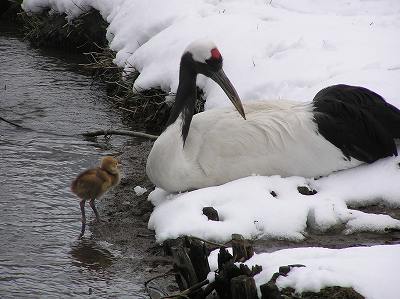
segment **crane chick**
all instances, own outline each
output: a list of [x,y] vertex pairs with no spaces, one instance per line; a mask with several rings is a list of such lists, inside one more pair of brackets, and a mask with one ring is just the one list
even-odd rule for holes
[[80,198],[80,207],[82,216],[81,221],[82,221],[81,232],[78,238],[82,238],[84,234],[86,225],[85,208],[85,204],[86,200],[89,200],[90,207],[92,208],[97,220],[100,221],[100,217],[95,206],[94,200],[100,197],[111,188],[119,184],[120,178],[119,161],[109,155],[101,159],[101,162],[99,167],[88,169],[77,176],[72,182],[71,187],[72,192]]

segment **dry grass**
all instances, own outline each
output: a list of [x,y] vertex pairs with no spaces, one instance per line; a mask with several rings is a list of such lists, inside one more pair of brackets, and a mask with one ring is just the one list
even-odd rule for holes
[[[127,119],[134,127],[140,125],[147,130],[159,134],[164,127],[168,119],[172,103],[171,101],[166,101],[166,97],[173,99],[175,94],[166,92],[157,88],[141,91],[134,90],[134,82],[140,73],[131,67],[129,72],[116,66],[113,62],[116,54],[108,48],[104,48],[98,47],[98,51],[85,53],[91,62],[83,65],[86,68],[91,70],[95,78],[103,82],[107,83],[108,98],[114,102],[124,113]],[[203,92],[199,91],[200,96],[197,100],[196,109],[196,113],[204,110],[204,101],[201,96]]]
[[24,37],[37,47],[67,49],[70,51],[79,52],[91,51],[96,50],[95,43],[103,47],[107,45],[107,41],[105,37],[106,29],[108,25],[97,11],[90,10],[88,11],[83,11],[81,15],[71,22],[67,22],[65,15],[54,14],[50,14],[46,11],[41,14],[28,14],[24,12],[19,13],[19,17],[23,25]]
[[[66,49],[83,53],[87,56],[89,62],[81,66],[89,70],[96,80],[107,83],[107,97],[123,112],[124,120],[135,129],[143,129],[158,135],[164,127],[168,119],[173,99],[175,95],[156,88],[143,91],[137,91],[133,89],[133,84],[140,73],[133,68],[128,72],[114,64],[115,53],[108,48],[108,43],[105,37],[108,24],[103,20],[98,12],[93,10],[86,11],[82,10],[82,15],[69,24],[64,15],[50,14],[46,12],[39,15],[29,15],[25,13],[20,13],[20,17],[24,26],[25,37],[35,46],[40,47]],[[195,113],[204,111],[204,103],[201,90],[198,90]],[[166,97],[172,100],[166,101]]]

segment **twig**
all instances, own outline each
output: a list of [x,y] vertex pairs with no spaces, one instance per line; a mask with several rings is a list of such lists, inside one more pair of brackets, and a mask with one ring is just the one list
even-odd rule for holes
[[208,295],[214,290],[215,290],[215,285],[216,285],[215,281],[214,281],[210,283],[203,289],[204,291],[204,296],[206,299]]
[[154,280],[156,280],[156,279],[170,275],[174,275],[177,273],[171,269],[166,272],[155,276],[146,281],[145,281],[144,285],[147,289],[148,284]]
[[68,137],[75,137],[78,135],[76,134],[64,134],[47,131],[39,130],[34,129],[26,127],[23,126],[8,120],[0,116],[0,120],[1,120],[20,129],[34,132],[44,134],[55,136]]
[[8,120],[0,116],[0,120],[1,120],[16,127],[24,129],[28,129],[18,124]]
[[151,237],[155,237],[155,234],[143,234],[139,233],[134,236],[139,237],[145,237],[146,238]]
[[229,241],[223,244],[219,243],[206,240],[198,237],[193,236],[189,236],[187,237],[192,238],[203,242],[214,246],[221,247],[225,247],[226,244],[232,241]]
[[186,298],[190,298],[187,296],[196,291],[202,287],[208,284],[209,284],[209,280],[207,279],[195,284],[187,289],[179,293],[174,294],[162,297],[159,299],[175,298],[179,298],[181,297]]
[[137,111],[133,111],[133,110],[122,107],[119,107],[119,109],[127,111],[135,114],[136,112]]
[[149,286],[149,283],[156,279],[170,275],[175,275],[176,273],[172,270],[174,269],[171,269],[166,272],[159,275],[153,277],[148,280],[144,283],[145,288],[148,294],[150,295],[150,291],[149,290],[150,288],[155,290],[159,292],[161,294],[166,295],[166,293],[160,289],[153,286]]
[[142,137],[150,139],[155,140],[159,137],[158,136],[141,132],[124,130],[98,130],[98,131],[82,133],[81,135],[85,136],[86,137],[93,137],[103,135],[121,135],[138,137]]

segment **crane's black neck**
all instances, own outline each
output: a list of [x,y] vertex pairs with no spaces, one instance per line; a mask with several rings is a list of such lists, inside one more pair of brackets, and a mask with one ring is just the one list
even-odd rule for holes
[[179,78],[179,83],[174,104],[171,110],[170,116],[167,122],[167,127],[175,122],[181,115],[182,123],[182,130],[181,134],[183,141],[184,145],[189,131],[190,125],[194,112],[195,108],[196,94],[196,84],[197,72],[195,71],[194,62],[191,53],[186,53],[181,58]]

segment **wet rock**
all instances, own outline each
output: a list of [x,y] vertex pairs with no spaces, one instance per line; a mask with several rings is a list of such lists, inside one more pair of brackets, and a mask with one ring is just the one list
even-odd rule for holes
[[219,216],[217,210],[216,210],[212,207],[204,207],[202,211],[205,216],[207,216],[208,220],[215,221],[219,221]]
[[290,265],[284,266],[279,267],[279,274],[283,276],[287,276],[287,275],[293,268],[298,267],[305,267],[305,265],[299,264],[294,264]]
[[308,186],[298,186],[297,189],[300,194],[310,196],[308,195],[313,195],[317,194],[317,191],[313,189],[312,189]]

